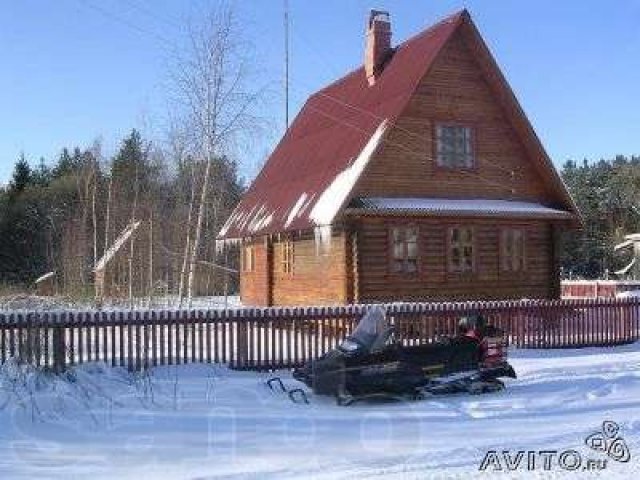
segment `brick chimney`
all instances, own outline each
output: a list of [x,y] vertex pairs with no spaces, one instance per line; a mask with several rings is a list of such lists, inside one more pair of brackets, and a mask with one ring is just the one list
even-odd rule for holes
[[364,63],[367,79],[370,86],[374,84],[377,78],[382,71],[385,63],[388,59],[391,53],[391,27],[389,13],[384,11],[371,10],[369,17],[367,28],[365,54]]

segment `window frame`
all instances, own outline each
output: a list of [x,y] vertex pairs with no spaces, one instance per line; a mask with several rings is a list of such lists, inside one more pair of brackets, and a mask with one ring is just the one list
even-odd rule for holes
[[[477,128],[475,124],[455,121],[443,121],[437,120],[433,122],[432,140],[433,144],[432,153],[436,169],[444,171],[473,171],[477,170],[478,161],[477,154]],[[470,134],[471,160],[471,165],[467,166],[453,166],[444,164],[440,160],[439,137],[439,127],[452,127],[465,128],[469,129]]]
[[[512,226],[505,226],[500,229],[499,256],[500,272],[504,274],[520,274],[527,271],[527,230],[525,226],[517,225]],[[521,232],[521,248],[520,269],[513,269],[515,254],[516,256],[515,250],[510,254],[512,255],[508,266],[506,260],[507,240],[508,242],[507,235],[511,235],[515,232]]]
[[[241,265],[243,273],[251,273],[255,271],[255,245],[251,243],[246,243],[242,245]],[[247,265],[247,259],[249,259],[249,265]]]
[[[446,263],[447,261],[446,269],[447,273],[453,275],[471,275],[476,273],[477,266],[476,257],[477,246],[476,233],[476,228],[472,225],[456,224],[454,225],[448,225],[446,229],[447,240],[446,243],[447,248]],[[471,269],[463,269],[453,268],[453,253],[452,251],[454,246],[453,237],[453,229],[462,229],[471,231]]]
[[[421,229],[415,222],[407,223],[394,222],[387,225],[388,233],[388,246],[387,250],[388,262],[388,273],[395,276],[410,277],[418,276],[421,272]],[[406,234],[409,229],[415,229],[415,246],[416,250],[415,259],[415,270],[411,271],[406,268],[410,261],[409,254],[409,242],[406,241]],[[403,268],[400,270],[396,269],[398,259],[395,254],[395,247],[396,243],[394,233],[397,229],[402,232],[403,238],[401,242],[403,251],[402,260]]]
[[295,260],[295,250],[294,243],[293,239],[287,237],[280,240],[280,251],[281,257],[280,266],[281,266],[280,270],[282,274],[289,275],[293,275],[294,271]]

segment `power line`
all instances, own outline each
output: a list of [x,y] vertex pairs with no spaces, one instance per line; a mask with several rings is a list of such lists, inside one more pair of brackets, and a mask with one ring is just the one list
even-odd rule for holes
[[[152,31],[145,29],[121,16],[116,15],[109,11],[87,0],[76,0],[80,3],[100,13],[111,20],[124,25],[144,35],[153,37],[169,46],[174,47],[173,43],[162,36]],[[318,95],[326,97],[347,107],[362,112],[382,121],[383,117],[365,109],[350,104],[342,100],[322,92],[317,92]],[[367,133],[366,131],[335,116],[327,113],[313,106],[309,105],[309,107],[326,116],[350,128],[354,128]],[[487,179],[476,172],[471,172],[464,170],[460,170],[461,173],[475,176],[482,180],[486,183],[513,191],[513,189]],[[288,73],[288,58],[286,61],[286,88],[285,92],[286,98],[286,124],[288,130],[288,92],[289,88]],[[425,156],[421,153],[413,151],[405,146],[385,139],[386,143],[399,147],[412,155],[418,155],[423,158]],[[285,17],[286,43],[288,51],[288,2],[285,0]],[[408,134],[414,137],[420,136],[395,124],[395,128]],[[484,160],[482,161],[505,171],[509,171],[507,169],[491,162]],[[131,3],[131,5],[137,5],[140,10],[140,5]],[[433,160],[428,155],[426,159]],[[155,18],[160,18],[154,14]],[[513,171],[510,172],[513,177]]]
[[[329,61],[321,49],[317,48],[314,44],[293,28],[292,30],[293,34],[302,40],[303,42],[316,59],[320,59],[326,68],[327,67],[331,70],[335,70],[334,66],[329,63]],[[332,96],[320,90],[314,94],[333,101],[353,110],[366,114],[379,121],[384,120],[384,117],[382,117],[369,110],[356,106],[338,98]],[[483,163],[490,165],[497,169],[507,173],[513,178],[515,178],[515,174],[514,170],[503,166],[485,159],[483,159]],[[421,135],[404,128],[396,124],[393,127],[415,138],[422,139]],[[306,84],[307,87],[311,88],[311,86]]]
[[[353,128],[368,134],[370,132],[365,129],[352,124],[345,121],[320,109],[309,104],[307,104],[307,108],[309,108],[324,116],[350,128]],[[487,179],[483,176],[475,172],[462,169],[455,172],[470,175],[481,180],[487,184],[502,189],[506,189],[513,193],[513,188],[497,182]],[[415,151],[399,143],[390,141],[388,138],[384,138],[382,142],[402,149],[411,155],[428,160],[433,161],[433,157],[427,154],[426,156],[423,152]]]
[[113,22],[121,24],[131,29],[136,31],[140,34],[151,37],[164,44],[173,48],[176,45],[171,41],[153,31],[141,27],[137,24],[132,22],[121,16],[115,14],[106,9],[87,0],[75,0],[80,4],[99,13],[105,17],[109,18]]
[[[342,105],[357,111],[367,114],[376,119],[381,121],[385,119],[384,118],[370,111],[354,105],[327,94],[321,91],[316,92],[316,96],[317,95],[327,98]],[[493,166],[498,169],[510,174],[513,174],[513,170],[490,161],[483,159],[483,162]],[[422,135],[411,131],[396,124],[394,127],[398,130],[403,132],[413,137],[421,139]]]
[[[307,107],[326,117],[347,127],[369,134],[370,132],[367,130],[345,121],[339,117],[326,112],[319,108],[314,106],[310,103],[307,103]],[[400,143],[391,141],[387,138],[385,138],[381,141],[389,145],[395,146],[402,149],[410,155],[420,158],[424,158],[430,161],[434,161],[434,159],[431,155],[416,151]],[[507,185],[490,180],[478,173],[473,171],[463,170],[458,170],[460,173],[473,176],[492,186],[507,190],[513,193],[514,189]],[[371,113],[373,117],[382,121],[386,119],[375,114]],[[417,138],[423,139],[413,132],[408,132]],[[394,128],[396,128],[397,124],[394,124]],[[340,100],[336,99],[335,100],[340,102]],[[399,130],[405,130],[400,128],[399,128]]]
[[174,19],[164,15],[160,15],[150,8],[143,3],[139,3],[133,0],[128,0],[128,4],[132,7],[140,12],[145,14],[149,17],[151,17],[167,25],[175,28],[179,30],[183,29],[182,25]]

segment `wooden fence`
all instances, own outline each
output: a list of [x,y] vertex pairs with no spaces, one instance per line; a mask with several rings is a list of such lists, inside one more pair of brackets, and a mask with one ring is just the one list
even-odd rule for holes
[[[71,365],[92,361],[100,361],[137,370],[159,365],[200,362],[229,364],[232,368],[269,369],[294,367],[335,347],[353,329],[368,305],[338,307],[242,309],[199,311],[35,312],[0,313],[0,361],[11,358],[60,371]],[[455,334],[459,317],[472,313],[481,313],[494,325],[504,330],[511,345],[520,348],[557,348],[617,345],[637,341],[640,337],[640,298],[624,299],[595,299],[540,301],[450,303],[420,303],[383,305],[400,341],[407,345],[429,343],[441,336]]]

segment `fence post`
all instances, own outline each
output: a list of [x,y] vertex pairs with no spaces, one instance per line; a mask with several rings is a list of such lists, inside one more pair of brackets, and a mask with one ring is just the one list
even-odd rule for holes
[[[226,312],[230,318],[232,327],[232,329],[235,324],[236,330],[236,368],[242,369],[246,367],[248,362],[248,340],[247,317],[249,310],[243,309],[242,312],[246,314],[238,317],[238,311],[227,310]],[[252,337],[251,341],[253,341]]]
[[30,364],[35,366],[35,348],[34,348],[36,339],[34,333],[34,314],[30,312],[25,315],[25,328],[21,340],[21,351],[19,356],[22,362]]
[[66,352],[65,329],[58,314],[53,313],[54,326],[52,333],[52,344],[53,366],[54,373],[62,373],[66,368]]

